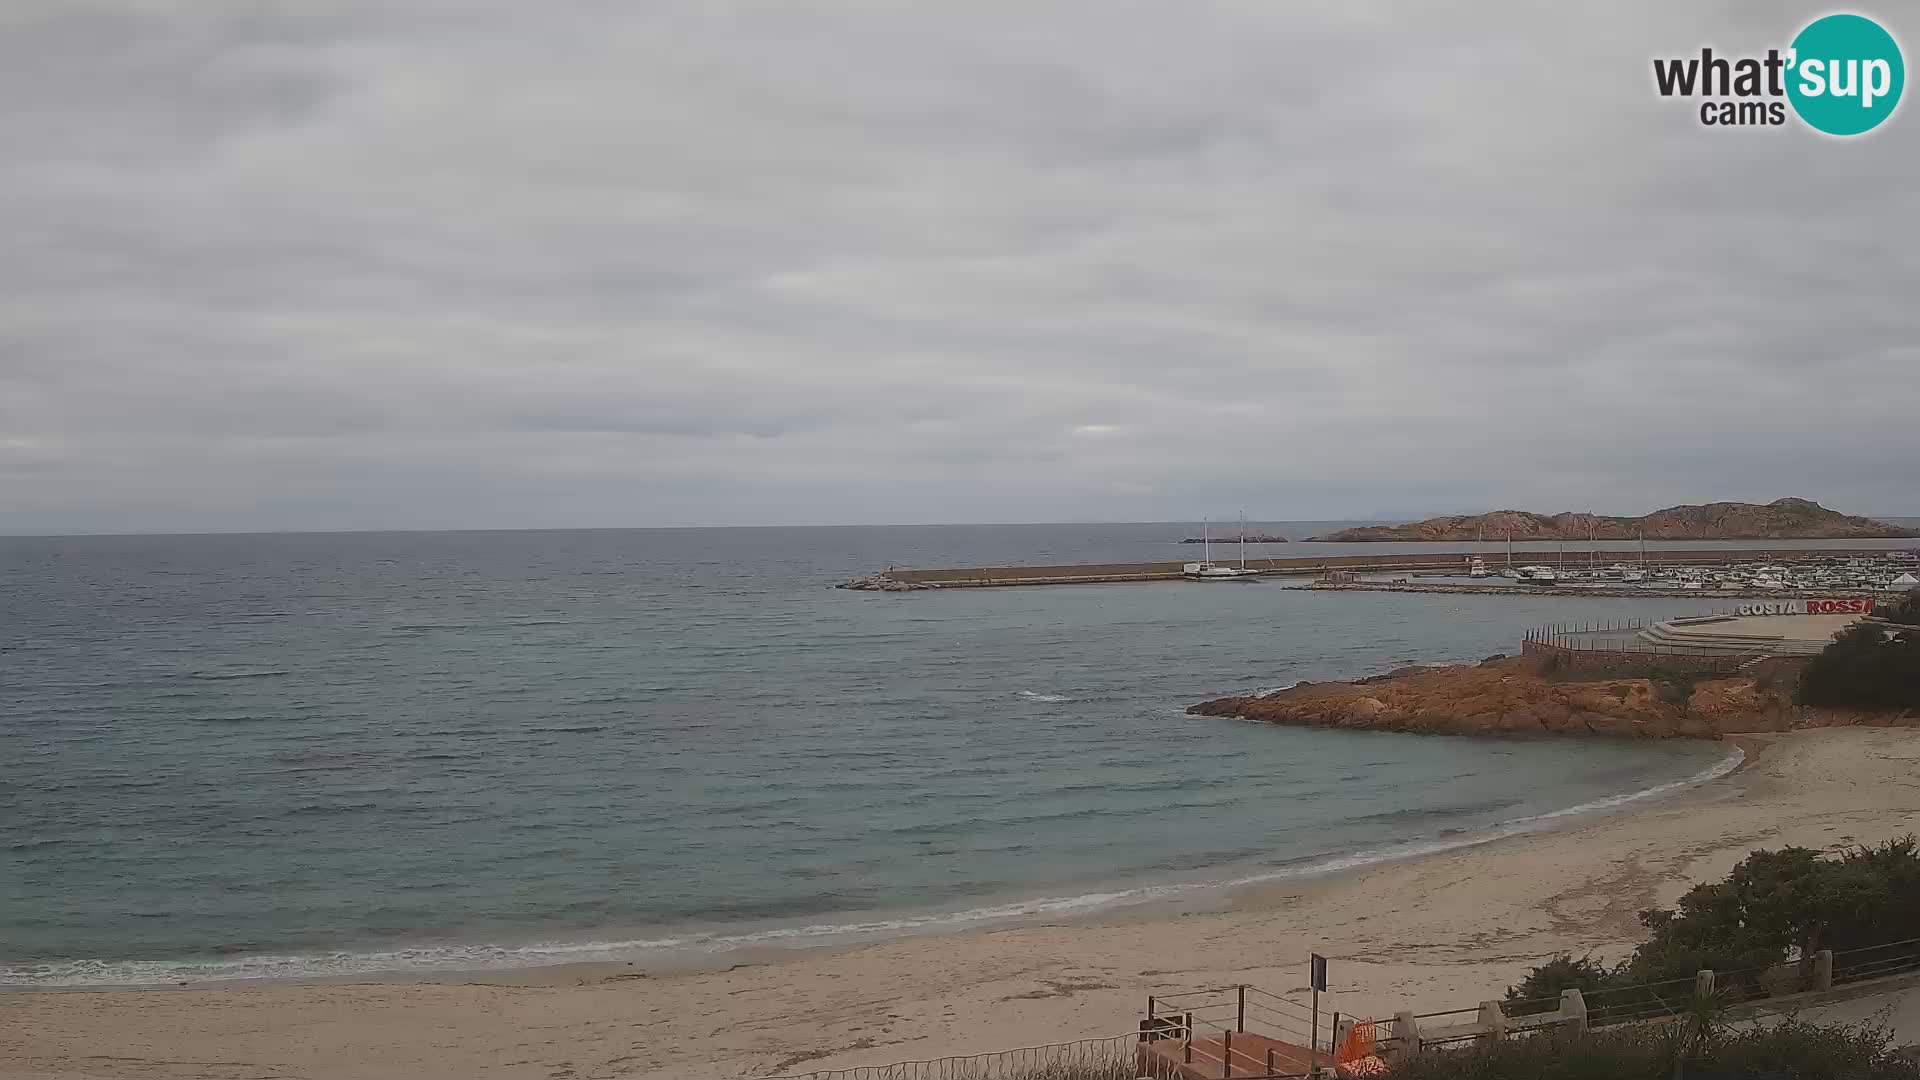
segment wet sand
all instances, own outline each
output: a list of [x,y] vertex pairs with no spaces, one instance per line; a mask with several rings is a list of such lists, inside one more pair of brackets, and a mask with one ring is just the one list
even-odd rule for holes
[[840,949],[764,955],[728,970],[672,974],[626,965],[590,965],[482,975],[341,980],[133,991],[0,993],[0,1076],[324,1076],[733,1077],[914,1059],[1129,1032],[1148,993],[1244,981],[1286,994],[1302,989],[1309,951],[1333,958],[1324,1009],[1359,1016],[1466,1006],[1499,994],[1531,965],[1562,950],[1618,959],[1638,940],[1637,910],[1671,902],[1693,882],[1722,875],[1751,848],[1795,843],[1818,848],[1877,841],[1920,828],[1920,730],[1842,728],[1741,738],[1750,762],[1734,774],[1669,798],[1561,829],[1350,872],[1334,878],[1247,888],[1217,911],[1132,910],[1080,922],[912,938]]

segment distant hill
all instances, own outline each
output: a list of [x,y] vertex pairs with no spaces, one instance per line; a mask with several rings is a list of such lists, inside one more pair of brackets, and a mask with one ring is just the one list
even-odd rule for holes
[[1402,525],[1355,527],[1312,539],[1329,542],[1408,541],[1537,540],[1636,539],[1642,536],[1650,540],[1816,539],[1897,538],[1920,537],[1920,529],[1906,528],[1864,517],[1841,514],[1804,499],[1784,498],[1765,505],[1733,502],[1673,506],[1641,517],[1621,517],[1572,512],[1548,515],[1525,511],[1503,510],[1477,515],[1442,516]]

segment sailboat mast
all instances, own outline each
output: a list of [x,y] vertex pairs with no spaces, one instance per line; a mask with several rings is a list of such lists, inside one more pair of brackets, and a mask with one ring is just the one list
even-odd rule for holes
[[1240,569],[1246,570],[1246,520],[1244,511],[1240,512]]
[[1203,518],[1203,562],[1210,562],[1210,519]]

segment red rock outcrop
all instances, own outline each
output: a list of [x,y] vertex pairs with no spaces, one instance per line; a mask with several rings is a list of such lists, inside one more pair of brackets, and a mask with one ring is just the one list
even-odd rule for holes
[[1530,660],[1499,658],[1477,664],[1435,668],[1408,668],[1355,682],[1307,684],[1265,695],[1221,698],[1192,706],[1187,712],[1301,726],[1472,735],[1568,734],[1642,738],[1717,738],[1725,734],[1784,730],[1821,721],[1805,716],[1776,690],[1742,677],[1679,682],[1641,678],[1578,679],[1548,674]]

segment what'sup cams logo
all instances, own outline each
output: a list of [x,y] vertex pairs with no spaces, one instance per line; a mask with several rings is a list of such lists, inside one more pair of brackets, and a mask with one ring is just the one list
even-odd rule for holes
[[1698,119],[1705,126],[1777,126],[1787,123],[1788,107],[1806,125],[1831,136],[1861,135],[1881,125],[1897,108],[1904,86],[1904,60],[1896,39],[1876,21],[1856,14],[1829,14],[1804,26],[1785,50],[1769,49],[1764,57],[1724,57],[1705,47],[1697,57],[1654,59],[1654,83],[1661,97],[1699,98]]

